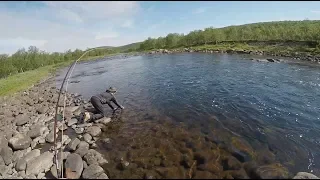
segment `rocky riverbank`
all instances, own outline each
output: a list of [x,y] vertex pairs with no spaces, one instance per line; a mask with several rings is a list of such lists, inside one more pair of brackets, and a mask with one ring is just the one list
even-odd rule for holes
[[[44,179],[50,177],[57,177],[57,169],[54,163],[54,153],[53,149],[54,133],[54,118],[55,108],[58,97],[58,90],[52,85],[56,85],[53,77],[45,82],[37,85],[19,94],[12,98],[4,100],[1,105],[0,114],[0,178],[21,178]],[[59,121],[57,127],[57,147],[59,151],[58,158],[60,169],[63,161],[64,167],[64,177],[71,178],[90,178],[109,179],[101,166],[109,162],[96,149],[96,142],[103,129],[112,119],[106,118],[94,123],[79,123],[79,114],[85,109],[90,107],[86,102],[76,95],[72,94],[67,94],[65,116],[64,120]],[[60,96],[62,100],[59,102],[60,110],[60,114],[62,109],[64,96]],[[62,131],[64,132],[63,137],[61,141]]]
[[[274,53],[265,51],[251,50],[253,51],[247,50],[237,50],[233,49],[223,50],[201,49],[191,48],[184,48],[182,49],[173,49],[175,50],[160,49],[148,52],[147,54],[164,54],[179,53],[186,52],[193,53],[191,52],[206,53],[212,53],[210,54],[217,53],[240,54],[256,55],[265,56],[285,57],[303,61],[317,62],[320,63],[320,55],[316,56],[306,53],[300,53],[296,52],[292,53]],[[281,60],[282,59],[277,59],[271,58],[269,59],[258,60],[256,59],[250,59],[262,62],[280,62]]]

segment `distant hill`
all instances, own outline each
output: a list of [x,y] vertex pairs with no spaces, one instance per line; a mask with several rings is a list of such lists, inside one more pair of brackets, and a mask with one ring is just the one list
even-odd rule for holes
[[115,47],[110,47],[111,49],[117,51],[122,52],[126,52],[132,50],[136,50],[141,46],[139,45],[143,42],[135,42],[137,43],[133,43],[126,45]]

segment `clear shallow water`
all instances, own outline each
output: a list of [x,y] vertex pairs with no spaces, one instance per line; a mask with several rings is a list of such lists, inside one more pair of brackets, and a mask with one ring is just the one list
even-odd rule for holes
[[[95,94],[103,91],[111,85],[118,89],[117,97],[119,102],[125,105],[124,122],[115,134],[123,139],[128,135],[127,139],[137,133],[146,132],[147,127],[157,121],[166,118],[171,122],[184,125],[190,128],[198,127],[199,134],[209,135],[213,128],[220,128],[234,135],[245,139],[255,148],[256,141],[271,150],[276,156],[277,160],[286,165],[292,171],[312,171],[319,176],[320,144],[320,66],[316,64],[299,63],[266,63],[249,61],[249,57],[235,55],[217,54],[184,53],[180,54],[140,56],[121,59],[102,60],[78,64],[69,82],[81,81],[77,83],[70,83],[67,89],[71,92],[77,92],[88,98]],[[57,76],[57,83],[61,83],[62,76]]]

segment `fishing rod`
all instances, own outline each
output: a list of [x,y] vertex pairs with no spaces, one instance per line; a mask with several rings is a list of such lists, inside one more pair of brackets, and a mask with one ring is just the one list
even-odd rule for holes
[[[100,47],[96,47],[89,49],[88,49],[76,60],[71,64],[67,71],[62,83],[59,91],[58,98],[55,109],[54,128],[54,157],[55,163],[57,170],[57,175],[59,180],[60,178],[60,174],[63,179],[63,161],[61,161],[61,173],[60,170],[59,172],[60,168],[58,160],[57,145],[57,133],[56,135],[58,116],[58,110],[60,98],[65,82],[67,81],[66,85],[66,89],[64,93],[65,93],[63,115],[63,119],[61,120],[64,120],[64,114],[65,110],[66,98],[67,89],[69,82],[69,80],[75,67],[77,62],[88,53],[94,50],[99,49],[105,49],[105,47],[101,46]],[[63,142],[63,134],[62,137],[61,142]],[[62,152],[61,154],[61,159],[62,157]],[[62,131],[63,133],[63,129],[62,127]],[[70,71],[70,75],[69,73]]]

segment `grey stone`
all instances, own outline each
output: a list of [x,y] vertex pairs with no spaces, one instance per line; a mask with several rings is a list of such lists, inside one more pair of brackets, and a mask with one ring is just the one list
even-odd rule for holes
[[84,160],[83,162],[83,167],[85,170],[88,166],[86,162]]
[[39,107],[36,111],[38,111],[36,112],[40,114],[44,114],[48,111],[48,107],[44,106]]
[[24,115],[18,115],[15,120],[17,126],[20,126],[26,124],[30,119],[28,116],[23,114]]
[[41,137],[43,138],[40,138],[38,142],[40,143],[38,144],[44,144],[46,142],[45,138]]
[[34,149],[36,147],[37,143],[37,142],[32,141],[31,144],[31,148]]
[[21,160],[18,160],[15,166],[15,169],[18,171],[24,171],[26,169],[27,163],[24,159],[19,159]]
[[59,128],[60,131],[64,131],[64,130],[68,129],[68,127],[64,122]]
[[318,179],[320,178],[310,173],[304,172],[299,172],[296,174],[297,175],[292,178],[295,179]]
[[70,107],[66,107],[66,111],[68,111],[72,113],[75,111],[77,111],[79,108],[79,106],[72,106]]
[[84,128],[76,128],[74,129],[76,133],[77,134],[82,134],[84,132]]
[[102,155],[100,153],[93,149],[90,149],[86,155],[85,154],[84,159],[87,163],[89,165],[95,164],[100,165],[107,163],[108,163],[108,161],[104,159]]
[[51,167],[50,171],[51,175],[56,178],[58,178],[58,177],[57,173],[58,175],[56,165],[55,164]]
[[9,170],[9,167],[4,165],[0,165],[0,175],[4,176],[5,175],[6,175]]
[[30,146],[31,142],[32,141],[30,137],[24,135],[19,133],[20,134],[16,134],[14,137],[10,138],[9,143],[10,146],[15,150],[22,150],[28,148]]
[[7,147],[8,145],[8,140],[3,136],[5,135],[1,135],[0,138],[0,151],[1,151],[3,147]]
[[104,173],[103,173],[96,179],[109,179],[107,175]]
[[104,174],[104,172],[103,168],[97,165],[93,164],[89,166],[83,171],[82,178],[87,179],[95,179],[99,177],[103,172]]
[[73,151],[75,151],[76,150],[78,145],[79,145],[81,141],[77,138],[73,139],[68,145],[67,148]]
[[40,156],[40,150],[39,149],[35,149],[27,153],[26,154],[23,158],[26,162],[28,162],[33,159],[39,156]]
[[29,131],[27,135],[31,138],[32,138],[32,139],[40,136],[44,133],[45,129],[45,127],[40,125],[35,125],[37,126],[32,127]]
[[50,169],[53,164],[53,153],[47,152],[44,153],[32,160],[28,162],[27,163],[26,175],[36,174],[36,175],[44,171],[46,172],[46,171],[50,170]]
[[91,135],[87,133],[83,135],[84,140],[88,143],[90,144],[92,139]]
[[88,152],[89,150],[89,146],[80,146],[80,148],[79,146],[75,152],[76,153],[80,155],[81,157],[85,156]]
[[3,147],[0,153],[0,154],[2,157],[5,164],[8,165],[12,162],[13,154],[13,152],[11,148],[7,146],[5,147]]
[[97,126],[90,126],[92,127],[87,127],[89,128],[85,131],[88,133],[92,136],[98,136],[101,132],[101,128]]
[[75,118],[71,118],[71,119],[67,121],[67,124],[69,127],[77,123],[79,121]]
[[12,162],[15,162],[24,156],[24,151],[14,151],[12,159]]
[[[72,178],[76,179],[80,178],[81,175],[83,170],[83,165],[81,156],[77,154],[73,153],[74,154],[70,154],[67,159],[65,165],[66,171],[66,178]],[[73,173],[67,173],[68,172],[72,171],[71,172]]]
[[47,141],[45,142],[52,143],[54,142],[54,133],[52,130],[46,137],[45,139]]
[[94,122],[98,123],[101,123],[105,125],[111,122],[111,118],[107,117],[105,117],[96,121]]
[[43,179],[41,178],[45,177],[45,173],[39,173],[37,177],[39,179]]

